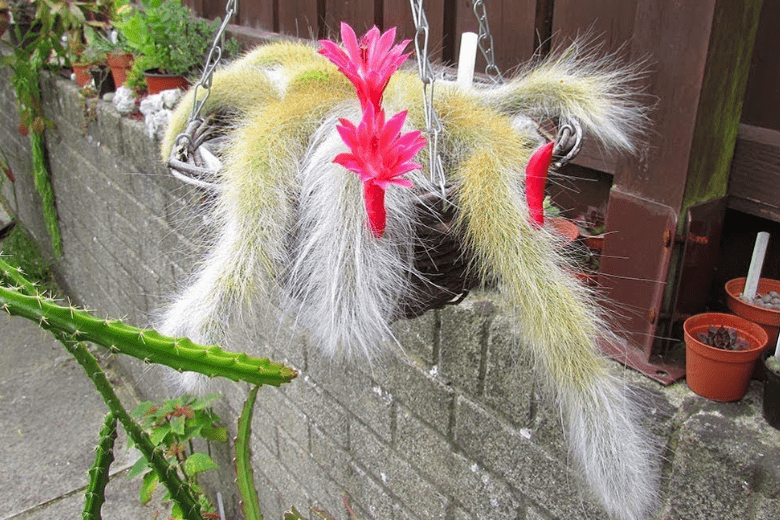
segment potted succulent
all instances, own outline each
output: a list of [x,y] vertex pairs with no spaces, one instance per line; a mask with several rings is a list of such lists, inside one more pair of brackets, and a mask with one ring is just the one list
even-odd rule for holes
[[767,334],[760,326],[736,315],[721,313],[704,313],[689,317],[684,324],[684,333],[686,348],[686,373],[687,383],[691,390],[702,396],[713,400],[726,402],[740,400],[746,392],[756,363],[767,344]]
[[756,295],[749,301],[743,294],[747,278],[736,278],[727,282],[725,287],[729,309],[736,314],[759,325],[767,332],[769,344],[773,345],[777,340],[780,327],[780,281],[766,278],[759,278]]
[[[202,65],[220,21],[212,23],[195,17],[188,7],[181,4],[180,0],[142,0],[137,7],[128,5],[120,7],[117,11],[117,20],[113,22],[126,40],[128,48],[138,55],[134,67],[143,70],[150,94],[169,88],[184,88],[188,85],[187,76]],[[157,86],[161,82],[165,82],[163,86]]]

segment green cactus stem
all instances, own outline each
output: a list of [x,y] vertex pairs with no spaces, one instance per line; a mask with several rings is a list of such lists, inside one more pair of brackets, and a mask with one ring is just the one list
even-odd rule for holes
[[61,342],[77,361],[82,366],[111,411],[122,425],[129,436],[157,473],[161,483],[169,490],[172,500],[178,504],[182,510],[186,520],[202,520],[200,505],[195,497],[191,487],[182,481],[175,469],[166,460],[162,449],[154,445],[147,434],[130,416],[121,404],[105,374],[95,358],[89,351],[84,343],[76,341],[63,332],[57,331],[50,331]]
[[101,520],[101,507],[105,500],[105,489],[109,481],[109,474],[110,466],[114,459],[114,446],[117,435],[117,421],[113,413],[109,412],[99,433],[99,443],[96,449],[95,461],[89,471],[89,481],[85,496],[85,502],[82,516],[83,520]]
[[248,520],[262,520],[262,514],[260,510],[258,494],[254,484],[253,471],[251,465],[251,453],[249,440],[251,433],[251,425],[255,400],[260,386],[255,386],[250,392],[244,405],[238,421],[237,435],[234,441],[236,457],[234,462],[237,476],[236,482],[241,499],[240,504],[244,517]]
[[243,353],[227,352],[216,346],[203,347],[185,338],[172,338],[164,336],[153,330],[134,327],[117,320],[101,319],[72,306],[64,307],[40,295],[28,296],[15,289],[0,287],[0,308],[12,315],[18,315],[38,323],[41,328],[71,336],[79,341],[88,341],[108,349],[112,352],[130,355],[149,363],[161,364],[177,370],[198,372],[212,377],[219,376],[236,381],[246,381],[255,385],[266,384],[276,386],[290,381],[298,375],[296,371],[282,364],[272,362],[268,359],[252,358]]

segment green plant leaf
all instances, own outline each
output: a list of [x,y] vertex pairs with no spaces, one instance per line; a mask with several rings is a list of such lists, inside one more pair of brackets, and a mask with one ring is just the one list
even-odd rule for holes
[[166,423],[158,427],[154,428],[150,434],[150,439],[155,446],[160,445],[164,439],[171,430],[170,423]]
[[186,417],[182,415],[180,416],[176,416],[171,419],[170,423],[170,431],[175,434],[179,436],[183,436],[185,431],[185,425]]
[[218,464],[211,459],[207,454],[197,452],[190,455],[185,461],[184,468],[188,475],[193,475],[201,473],[211,469],[217,469],[219,468]]
[[259,497],[254,482],[253,471],[251,465],[251,455],[250,446],[253,409],[260,386],[255,386],[250,392],[244,405],[238,421],[237,434],[235,442],[235,465],[237,478],[236,482],[241,500],[242,511],[247,520],[262,520],[262,514],[260,510]]
[[153,494],[156,489],[158,482],[158,477],[155,471],[149,471],[143,478],[143,482],[140,491],[140,498],[141,502],[145,505],[151,500]]
[[217,442],[226,443],[228,440],[227,428],[217,425],[213,425],[202,428],[200,435],[208,440]]
[[141,474],[145,471],[148,466],[148,462],[145,456],[141,456],[133,465],[128,473],[127,478],[133,478]]

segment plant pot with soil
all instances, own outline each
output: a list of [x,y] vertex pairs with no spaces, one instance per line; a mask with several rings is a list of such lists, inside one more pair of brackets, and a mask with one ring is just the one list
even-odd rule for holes
[[764,385],[762,411],[764,417],[771,426],[780,430],[780,359],[779,352],[776,351],[775,355],[767,358],[764,365],[765,369],[766,380]]
[[720,313],[703,313],[688,318],[684,324],[684,332],[686,347],[686,373],[687,383],[693,392],[712,400],[726,402],[739,400],[745,395],[757,360],[766,347],[768,339],[767,334],[760,326],[736,315]]
[[759,279],[756,296],[749,302],[742,298],[747,278],[735,278],[726,283],[725,288],[727,295],[727,301],[729,309],[736,314],[759,325],[767,332],[769,345],[774,345],[777,340],[780,327],[780,281],[766,278]]

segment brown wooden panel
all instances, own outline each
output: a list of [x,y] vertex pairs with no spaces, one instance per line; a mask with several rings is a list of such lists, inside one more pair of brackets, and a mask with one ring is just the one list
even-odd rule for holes
[[[393,27],[397,27],[397,39],[409,39],[414,40],[416,32],[409,0],[383,0],[381,21],[384,30]],[[442,61],[442,52],[445,47],[445,4],[452,4],[453,0],[426,0],[424,4],[425,12],[429,25],[429,53],[431,61]],[[408,49],[413,49],[413,40]]]
[[780,2],[764,0],[751,65],[742,118],[742,123],[780,130],[780,59],[780,39],[778,35],[780,31]]
[[279,26],[274,24],[274,11],[278,6],[278,0],[240,0],[238,3],[238,15],[233,22],[238,25],[260,29],[267,31],[277,31]]
[[[534,48],[534,38],[536,22],[536,0],[486,0],[484,4],[488,14],[488,22],[494,41],[494,51],[496,62],[503,74],[511,77],[511,69],[525,63],[533,56]],[[453,59],[457,60],[459,50],[460,34],[467,31],[478,33],[479,25],[473,12],[471,0],[457,0],[456,5],[455,22],[456,36],[454,40],[454,50]],[[485,66],[485,61],[479,53],[476,64],[476,72],[484,72]]]
[[318,9],[318,0],[279,0],[278,7],[278,32],[284,34],[306,39],[321,37],[322,33],[319,26]]
[[631,40],[633,34],[636,9],[636,0],[597,0],[593,1],[571,0],[555,0],[553,12],[553,38],[556,43],[563,43],[579,35],[587,35],[596,42],[603,43],[607,51],[614,52],[627,45]]
[[325,0],[325,15],[324,19],[325,27],[325,37],[337,39],[340,32],[340,22],[348,22],[359,36],[376,24],[374,5],[374,0]]
[[780,131],[744,125],[740,125],[740,129],[732,163],[728,190],[730,206],[752,214],[780,222]]
[[650,60],[650,74],[644,82],[648,93],[657,99],[657,104],[651,115],[652,123],[638,157],[621,161],[616,170],[615,184],[627,192],[642,194],[646,198],[660,202],[679,210],[683,199],[698,106],[708,49],[716,0],[703,0],[695,2],[671,2],[663,0],[650,0],[637,3],[634,35],[631,42],[631,60]]

